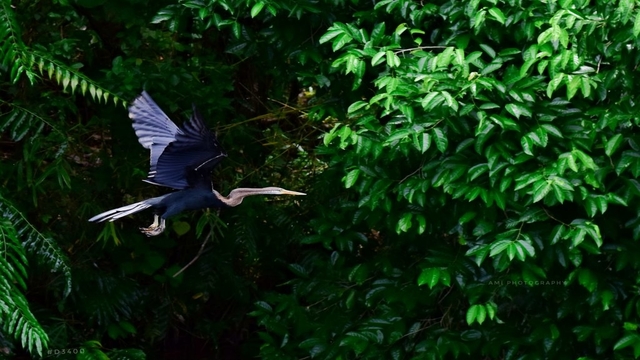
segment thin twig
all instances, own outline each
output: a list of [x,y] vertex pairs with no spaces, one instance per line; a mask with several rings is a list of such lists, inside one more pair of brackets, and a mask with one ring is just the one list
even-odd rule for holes
[[414,175],[423,169],[421,165],[419,168],[407,175],[402,179],[399,182],[399,184],[403,183],[405,180]]
[[551,215],[551,214],[547,209],[543,207],[543,209],[548,217],[549,217],[559,223],[560,223],[565,226],[571,226],[571,225],[564,222],[558,219]]
[[213,233],[213,228],[212,228],[209,233],[205,240],[202,244],[199,251],[193,259],[181,269],[176,273],[173,275],[173,279],[179,275],[195,262],[203,252],[206,244],[212,237]]
[[443,46],[421,46],[417,47],[404,49],[401,49],[397,51],[393,51],[396,55],[411,51],[417,50],[432,49],[444,49],[447,47]]
[[305,115],[306,116],[308,116],[308,113],[302,110],[305,108],[296,108],[289,105],[285,103],[275,99],[269,98],[267,98],[268,100],[279,104],[282,106],[290,109],[301,113]]

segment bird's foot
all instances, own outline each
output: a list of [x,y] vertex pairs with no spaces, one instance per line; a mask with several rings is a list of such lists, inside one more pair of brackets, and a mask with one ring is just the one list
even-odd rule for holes
[[156,236],[163,232],[164,231],[164,227],[157,226],[153,227],[154,226],[150,226],[146,228],[142,227],[140,229],[142,233],[149,237],[152,236]]
[[145,234],[145,235],[149,237],[152,236],[156,236],[160,234],[164,231],[165,227],[165,220],[161,219],[160,223],[158,223],[158,216],[156,215],[154,219],[154,222],[148,227],[144,228],[140,228],[141,232]]

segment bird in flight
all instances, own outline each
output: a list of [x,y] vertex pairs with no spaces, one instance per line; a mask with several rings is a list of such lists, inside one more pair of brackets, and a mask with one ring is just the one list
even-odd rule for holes
[[245,197],[253,195],[306,195],[305,193],[287,190],[277,187],[253,188],[238,188],[231,191],[228,196],[224,196],[214,189],[210,180],[210,174],[214,167],[227,155],[212,132],[206,128],[201,116],[194,106],[191,118],[180,127],[173,123],[145,91],[135,99],[129,109],[129,116],[133,121],[133,127],[141,145],[150,150],[150,170],[146,182],[156,185],[168,187],[178,190],[174,192],[104,212],[89,219],[90,222],[113,221],[149,208],[154,210],[154,221],[149,227],[139,229],[147,236],[156,236],[164,231],[166,219],[183,211],[207,208],[219,208],[234,207],[242,203]]

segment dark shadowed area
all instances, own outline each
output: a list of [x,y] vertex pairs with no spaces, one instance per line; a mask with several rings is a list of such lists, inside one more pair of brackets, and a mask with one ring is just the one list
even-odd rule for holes
[[[278,0],[96,0],[0,1],[0,358],[97,359],[581,359],[627,359],[640,357],[640,277],[640,181],[639,80],[640,10],[633,1],[575,0],[548,1]],[[308,194],[304,196],[248,196],[237,206],[193,210],[191,205],[172,211],[143,201],[170,193],[172,188],[223,201],[209,190],[209,179],[223,197],[236,188],[280,188]],[[135,105],[144,90],[175,125],[156,120],[158,111]],[[149,226],[156,206],[159,227]],[[184,197],[180,205],[203,203]]]

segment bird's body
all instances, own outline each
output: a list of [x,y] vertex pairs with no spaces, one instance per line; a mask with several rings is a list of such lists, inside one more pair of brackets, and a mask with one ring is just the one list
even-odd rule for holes
[[182,190],[168,194],[159,203],[154,209],[157,209],[160,216],[165,219],[178,214],[184,211],[201,209],[206,208],[225,208],[229,207],[214,194],[211,188],[196,187]]
[[131,214],[150,208],[154,209],[154,223],[146,228],[141,228],[142,232],[149,236],[157,235],[165,229],[165,219],[184,211],[208,208],[225,208],[239,205],[246,196],[257,195],[305,195],[305,194],[275,187],[257,188],[240,188],[232,190],[226,197],[214,190],[208,177],[212,169],[227,155],[218,142],[214,134],[207,129],[195,107],[193,115],[182,127],[178,127],[164,114],[147,93],[143,92],[133,103],[129,110],[135,131],[142,146],[151,150],[149,175],[146,181],[153,184],[178,189],[178,191],[111,210],[92,217],[89,221],[113,221]]

